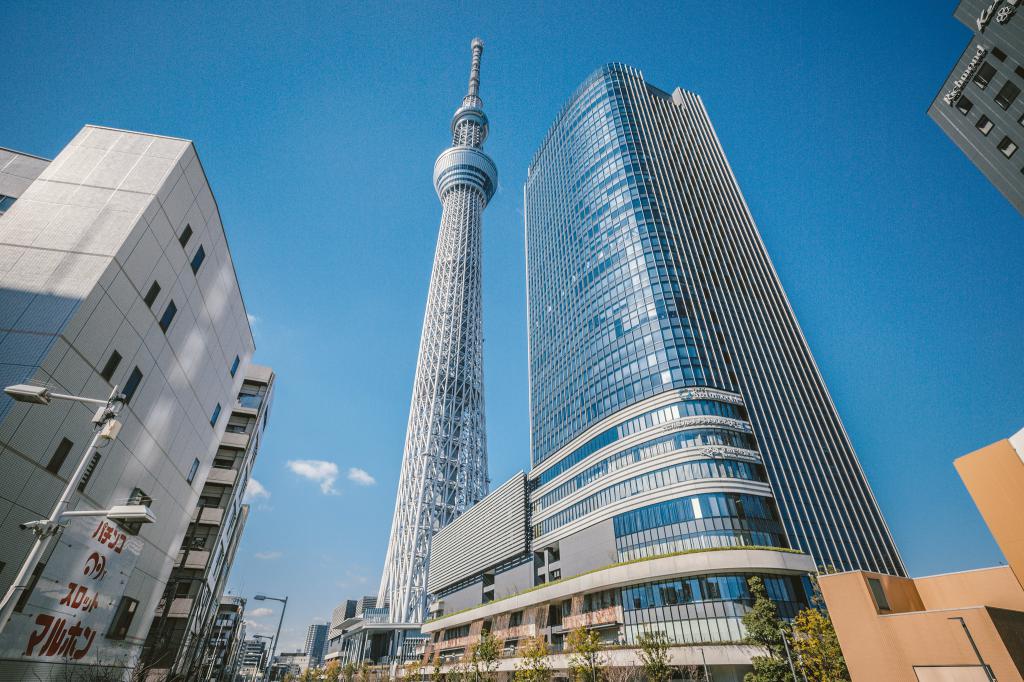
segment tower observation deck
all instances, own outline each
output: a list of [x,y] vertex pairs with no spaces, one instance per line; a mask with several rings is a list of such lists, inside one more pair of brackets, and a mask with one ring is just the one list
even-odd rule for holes
[[379,608],[388,604],[392,623],[422,623],[426,607],[426,592],[431,536],[487,494],[488,483],[483,390],[481,273],[482,255],[482,214],[497,186],[497,168],[482,148],[489,130],[479,93],[483,41],[474,38],[468,90],[451,122],[452,145],[440,154],[434,166],[433,182],[443,209],[424,318],[392,528],[378,599]]

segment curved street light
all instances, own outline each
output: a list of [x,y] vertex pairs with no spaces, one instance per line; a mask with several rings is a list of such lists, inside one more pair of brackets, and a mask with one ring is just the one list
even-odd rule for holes
[[262,594],[258,594],[254,596],[254,600],[259,601],[271,600],[283,603],[276,632],[272,641],[270,654],[268,658],[268,665],[264,674],[264,681],[268,680],[272,667],[273,658],[280,632],[284,614],[287,606],[288,596],[281,598],[269,596]]
[[116,386],[106,400],[51,392],[50,388],[25,384],[7,386],[3,391],[16,401],[47,406],[53,400],[67,400],[101,406],[92,419],[95,433],[48,518],[22,523],[20,528],[32,531],[36,536],[36,541],[23,563],[19,572],[0,603],[0,634],[5,629],[18,602],[31,584],[31,578],[47,548],[52,537],[69,518],[103,516],[120,523],[151,523],[155,521],[155,517],[147,505],[121,505],[101,510],[68,510],[72,496],[90,461],[92,453],[102,441],[114,441],[122,425],[116,418],[125,401]]
[[[253,674],[251,678],[252,682],[254,682],[259,678],[260,666],[259,662],[255,667]],[[255,634],[251,637],[254,639],[260,639],[273,640],[273,637],[269,635]],[[262,661],[262,652],[260,661]],[[269,665],[269,658],[268,660],[268,667]],[[264,671],[266,668],[264,666]]]

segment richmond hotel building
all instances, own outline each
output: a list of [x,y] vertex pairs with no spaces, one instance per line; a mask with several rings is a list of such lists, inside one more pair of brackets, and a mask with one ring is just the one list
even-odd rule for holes
[[928,110],[928,114],[1018,211],[1024,214],[1024,153],[1019,151],[1024,142],[1024,98],[1020,97],[1024,84],[1024,0],[961,0],[953,15],[974,33]]

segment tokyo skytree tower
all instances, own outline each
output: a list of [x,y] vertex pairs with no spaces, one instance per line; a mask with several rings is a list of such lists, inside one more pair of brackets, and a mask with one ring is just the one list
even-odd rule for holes
[[421,337],[402,464],[390,539],[378,599],[378,606],[390,605],[390,621],[398,623],[422,623],[426,610],[428,563],[432,535],[486,495],[488,484],[483,392],[481,275],[482,247],[482,212],[496,189],[497,171],[493,162],[481,149],[488,132],[488,121],[478,94],[482,41],[474,38],[468,92],[451,120],[452,146],[441,153],[434,166],[433,181],[443,209]]

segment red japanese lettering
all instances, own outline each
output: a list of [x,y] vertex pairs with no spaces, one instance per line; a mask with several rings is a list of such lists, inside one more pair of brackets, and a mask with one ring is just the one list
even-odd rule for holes
[[29,636],[27,646],[23,655],[28,656],[32,655],[32,651],[36,645],[43,641],[49,631],[54,619],[50,614],[38,614],[35,620],[36,625],[40,627],[40,630],[34,630]]

